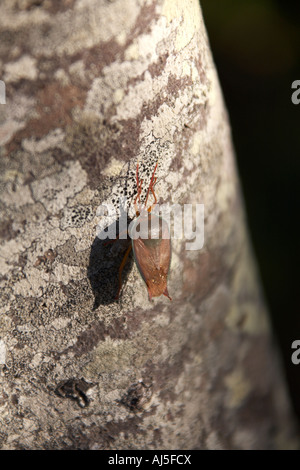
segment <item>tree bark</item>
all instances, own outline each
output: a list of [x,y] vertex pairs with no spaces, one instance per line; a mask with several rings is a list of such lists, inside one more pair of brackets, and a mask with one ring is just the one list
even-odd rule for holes
[[[0,105],[1,181],[1,289],[0,344],[1,380],[0,403],[0,440],[2,449],[244,449],[296,447],[296,436],[288,398],[248,237],[228,121],[197,0],[69,0],[59,1],[7,0],[1,4],[0,35],[0,72],[6,87],[6,104]],[[104,229],[105,216],[97,209],[105,203],[117,207],[118,197],[126,195],[131,203],[136,192],[135,170],[138,160],[145,189],[155,165],[158,161],[156,192],[160,203],[205,204],[205,242],[202,250],[186,251],[186,240],[172,239],[172,259],[168,285],[172,301],[162,296],[149,302],[146,287],[131,256],[124,272],[124,283],[119,301],[115,300],[123,248],[122,241],[106,246],[97,236],[97,228]]]

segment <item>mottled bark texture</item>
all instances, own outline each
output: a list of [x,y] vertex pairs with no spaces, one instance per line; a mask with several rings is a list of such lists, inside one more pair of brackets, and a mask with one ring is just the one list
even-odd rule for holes
[[[0,70],[7,89],[6,105],[0,105],[1,175],[1,278],[0,355],[1,362],[0,439],[3,449],[69,449],[282,448],[296,445],[289,405],[247,235],[228,121],[197,0],[2,0],[0,23]],[[146,187],[154,164],[158,161],[156,192],[160,202],[205,204],[205,242],[202,250],[186,251],[184,239],[174,239],[168,288],[173,302],[162,296],[149,302],[146,288],[131,257],[124,273],[125,282],[119,302],[114,300],[124,241],[105,246],[96,234],[106,215],[97,209],[102,203],[116,204],[121,194],[131,200],[135,192],[135,168],[138,160]]]

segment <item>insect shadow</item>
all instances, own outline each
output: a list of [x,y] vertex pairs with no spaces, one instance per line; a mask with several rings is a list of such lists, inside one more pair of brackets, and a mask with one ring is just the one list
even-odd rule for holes
[[[94,296],[94,301],[93,310],[97,309],[100,305],[107,305],[117,301],[119,290],[119,271],[126,251],[131,242],[129,236],[124,240],[118,238],[120,231],[119,223],[120,217],[109,226],[96,236],[92,244],[91,249],[87,274]],[[130,169],[130,165],[124,165],[124,175],[120,176],[120,180],[127,196],[129,193],[128,182],[136,176]],[[122,272],[122,279],[125,283],[133,264],[133,254],[129,255]],[[113,225],[116,225],[116,240],[110,240],[106,237],[105,232],[109,232]],[[120,206],[121,217],[126,213],[127,219],[127,228],[132,219],[129,217],[125,207]]]
[[[103,240],[97,236],[94,240],[91,249],[87,274],[94,296],[94,301],[93,310],[97,309],[100,305],[107,305],[117,301],[117,297],[119,284],[119,270],[126,251],[131,242],[131,238],[111,240],[105,239]],[[130,254],[122,271],[122,279],[125,283],[134,262],[132,253]],[[118,237],[119,231],[119,220],[116,220],[116,232]],[[128,226],[132,219],[128,218]]]

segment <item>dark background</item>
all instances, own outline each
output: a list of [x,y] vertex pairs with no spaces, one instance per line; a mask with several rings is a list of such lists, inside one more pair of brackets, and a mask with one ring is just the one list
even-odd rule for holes
[[298,219],[300,214],[298,197],[300,182],[300,105],[294,105],[291,100],[293,91],[291,85],[294,80],[300,80],[300,0],[228,0],[224,3],[217,0],[200,0],[204,19],[230,118],[238,166],[243,189],[250,231],[259,266],[275,334],[281,350],[285,371],[296,416],[300,419],[300,367],[291,363],[291,343],[300,336],[299,295],[300,291],[299,278],[300,261],[298,257],[299,226]]

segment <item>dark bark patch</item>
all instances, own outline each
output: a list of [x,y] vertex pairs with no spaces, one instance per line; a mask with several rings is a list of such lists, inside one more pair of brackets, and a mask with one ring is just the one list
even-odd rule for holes
[[129,35],[129,40],[126,45],[128,48],[128,44],[133,41],[133,39],[143,34],[148,34],[151,30],[151,23],[160,16],[155,13],[156,7],[156,0],[152,4],[142,7],[136,21],[134,26],[131,31]]
[[160,56],[159,55],[158,61],[149,65],[148,70],[151,75],[152,79],[159,76],[162,72],[165,67],[169,54],[167,51],[166,53]]
[[29,11],[39,8],[44,9],[50,13],[54,14],[65,11],[69,9],[73,6],[75,0],[27,0],[22,2],[17,2],[14,6],[15,9]]
[[205,68],[203,65],[202,60],[200,54],[199,54],[195,56],[194,62],[196,67],[199,74],[200,79],[203,84],[208,82],[208,79]]
[[[86,354],[93,350],[98,344],[99,342],[104,341],[107,336],[114,340],[126,340],[131,339],[140,328],[145,319],[150,322],[153,316],[159,315],[162,312],[158,305],[155,310],[147,311],[140,311],[128,312],[121,318],[116,318],[108,325],[101,321],[95,320],[91,322],[87,329],[86,329],[79,334],[75,343],[61,352],[57,357],[61,354],[65,354],[72,351],[76,357]],[[66,295],[68,295],[67,286],[62,286]],[[147,378],[152,375],[147,374]]]
[[71,427],[68,427],[66,435],[61,437],[60,442],[50,445],[52,449],[56,447],[59,449],[70,450],[84,450],[95,449],[102,450],[113,449],[115,439],[116,439],[121,432],[125,440],[130,438],[133,435],[145,435],[146,431],[140,426],[142,423],[142,417],[135,415],[123,421],[111,421],[102,427],[94,423],[87,425],[82,421],[79,426],[77,423]]
[[71,151],[71,155],[65,157],[79,160],[82,167],[87,173],[89,181],[89,186],[94,189],[98,189],[101,178],[101,172],[103,168],[110,160],[113,156],[116,158],[122,158],[122,155],[126,150],[123,145],[124,143],[121,136],[122,126],[118,124],[112,124],[104,120],[95,117],[91,118],[86,118],[68,127],[67,131],[66,142]]
[[57,82],[48,84],[42,89],[37,92],[37,98],[38,102],[36,110],[38,117],[29,120],[25,128],[17,132],[12,140],[7,145],[8,154],[20,147],[21,143],[24,138],[30,138],[34,137],[38,139],[42,138],[52,130],[58,127],[65,128],[67,124],[71,124],[73,121],[71,113],[74,107],[78,106],[82,107],[85,101],[86,92],[80,88],[71,85],[65,86],[60,86]]
[[[182,347],[179,352],[174,355],[170,360],[163,362],[155,363],[149,360],[144,369],[144,376],[152,378],[153,390],[159,393],[160,400],[163,402],[174,402],[178,397],[175,389],[179,376],[182,374],[187,363],[191,362],[191,352],[196,350],[199,348],[193,349],[196,345],[191,341],[195,341],[191,338],[189,344]],[[172,338],[168,338],[168,342],[172,342]],[[170,421],[174,418],[170,415]]]
[[72,351],[76,357],[86,354],[95,348],[100,341],[104,341],[106,336],[108,336],[114,339],[126,339],[130,336],[130,332],[124,328],[123,319],[116,319],[111,325],[107,326],[103,322],[99,321],[93,321],[86,330],[83,331],[77,338],[76,343],[68,348],[61,353],[63,354]]
[[90,70],[94,73],[100,73],[104,67],[109,65],[121,57],[121,56],[124,51],[124,46],[120,46],[118,42],[113,39],[106,42],[101,42],[100,44],[96,45],[89,49],[87,49],[83,52],[78,53],[72,57],[73,61],[76,60],[83,60],[86,71]]
[[0,231],[0,239],[8,241],[17,237],[19,233],[19,230],[13,230],[13,220],[11,219],[7,219],[2,221],[1,220]]
[[47,0],[48,1],[43,0],[42,2],[44,7],[49,13],[53,14],[57,14],[57,13],[66,11],[72,8],[75,2],[75,0],[50,0],[50,2]]
[[187,76],[186,76],[182,78],[178,78],[174,75],[170,74],[168,78],[167,89],[168,95],[172,98],[170,99],[174,99],[179,96],[179,91],[182,91],[185,87],[193,85],[191,77]]

